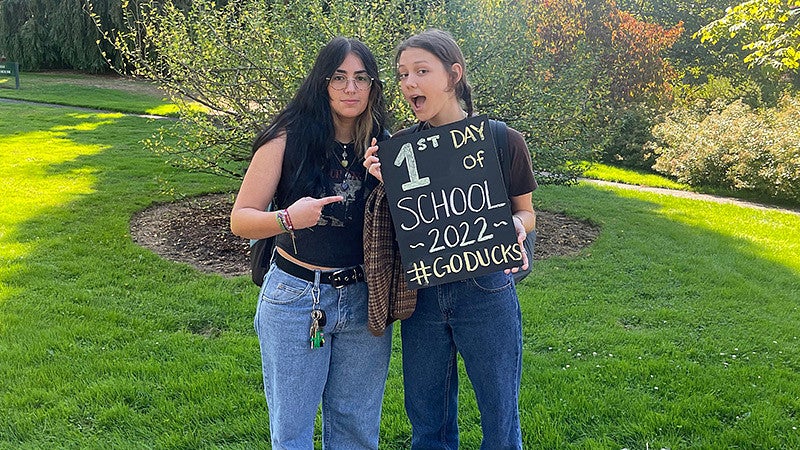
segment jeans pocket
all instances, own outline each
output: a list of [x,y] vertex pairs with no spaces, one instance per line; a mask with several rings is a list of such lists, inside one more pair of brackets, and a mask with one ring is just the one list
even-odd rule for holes
[[472,278],[471,280],[477,288],[485,292],[499,292],[512,286],[512,277],[502,271],[498,271],[492,273]]
[[273,304],[289,304],[303,298],[308,294],[312,285],[310,282],[306,281],[285,273],[273,265],[273,266],[266,276],[261,291],[261,300]]

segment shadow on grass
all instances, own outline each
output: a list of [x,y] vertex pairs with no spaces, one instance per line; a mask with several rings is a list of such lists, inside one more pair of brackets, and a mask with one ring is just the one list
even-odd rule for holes
[[[15,246],[0,276],[0,375],[5,380],[0,391],[0,423],[0,446],[43,446],[57,438],[64,446],[192,447],[240,442],[245,448],[266,448],[268,429],[261,384],[258,345],[252,330],[253,287],[244,280],[230,280],[200,274],[188,266],[167,262],[131,242],[127,225],[132,214],[155,201],[170,199],[169,187],[178,187],[188,195],[225,189],[225,183],[202,175],[178,173],[139,145],[157,126],[143,119],[61,111],[42,121],[44,108],[31,117],[16,107],[0,106],[6,112],[34,120],[2,129],[0,149],[6,159],[16,158],[15,201],[3,202],[2,247]],[[4,146],[10,138],[36,144],[14,148]]]

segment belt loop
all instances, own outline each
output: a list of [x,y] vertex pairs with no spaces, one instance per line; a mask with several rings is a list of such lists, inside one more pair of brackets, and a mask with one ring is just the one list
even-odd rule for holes
[[320,288],[321,276],[321,271],[317,270],[314,270],[314,286],[317,290],[318,289]]

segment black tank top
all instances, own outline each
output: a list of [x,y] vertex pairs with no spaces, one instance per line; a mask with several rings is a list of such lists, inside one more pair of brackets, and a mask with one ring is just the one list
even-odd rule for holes
[[339,268],[363,264],[363,234],[364,214],[366,199],[378,181],[368,174],[363,165],[363,159],[351,155],[346,167],[341,166],[341,160],[332,161],[329,169],[324,175],[324,192],[309,195],[315,197],[338,195],[345,197],[343,201],[326,205],[316,226],[295,231],[296,253],[289,233],[276,235],[276,245],[299,260],[312,265]]

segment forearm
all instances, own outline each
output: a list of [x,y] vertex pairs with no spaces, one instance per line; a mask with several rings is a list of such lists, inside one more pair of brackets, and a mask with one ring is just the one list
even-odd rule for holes
[[230,221],[232,234],[248,239],[260,239],[277,235],[286,232],[279,219],[277,211],[259,211],[253,208],[236,209],[232,212]]
[[522,224],[527,234],[534,229],[536,224],[536,216],[532,204],[531,193],[521,195],[512,197],[511,200],[511,207],[515,222],[518,222]]

